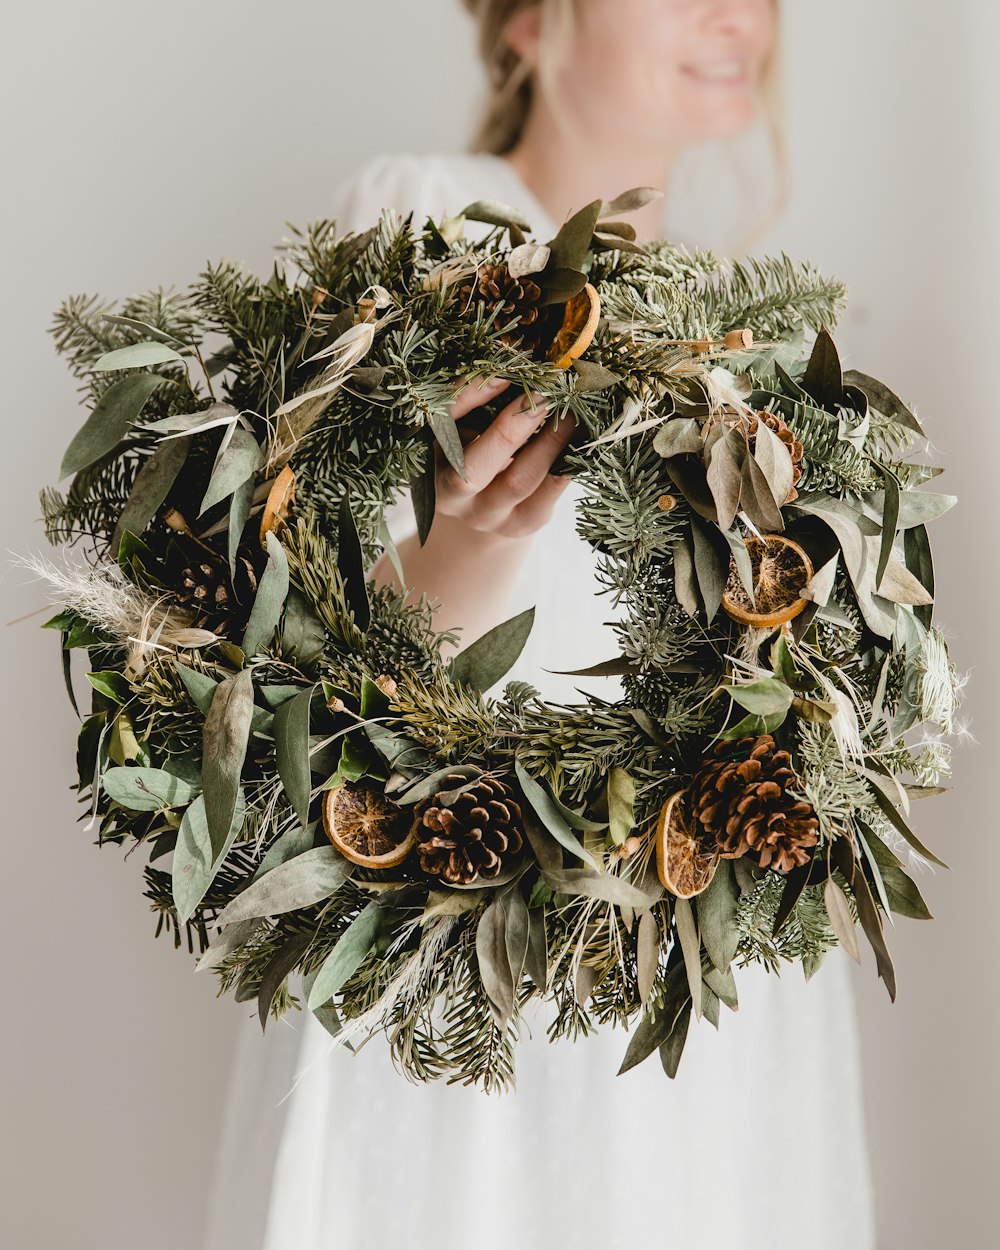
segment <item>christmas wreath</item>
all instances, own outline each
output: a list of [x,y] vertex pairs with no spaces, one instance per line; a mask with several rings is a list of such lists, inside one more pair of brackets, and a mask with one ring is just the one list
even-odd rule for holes
[[[910,801],[940,791],[961,685],[932,616],[933,576],[927,528],[954,500],[921,487],[938,473],[909,450],[925,437],[914,412],[883,383],[842,365],[831,337],[846,289],[786,255],[739,264],[664,243],[641,245],[621,216],[647,198],[638,191],[580,210],[544,245],[513,210],[487,202],[421,228],[388,212],[371,231],[340,237],[327,219],[291,231],[266,282],[230,261],[207,267],[185,292],[156,290],[114,306],[96,297],[69,297],[55,315],[52,334],[83,389],[89,414],[61,463],[69,490],[42,494],[49,540],[87,548],[87,563],[34,561],[66,605],[46,626],[60,631],[69,693],[71,652],[87,652],[92,703],[78,736],[78,790],[99,843],[146,844],[145,890],[157,919],[241,1000],[255,1000],[261,1023],[304,1006],[344,1044],[384,1031],[397,1065],[411,1078],[509,1085],[524,1004],[540,995],[551,1003],[550,1039],[583,1035],[598,1023],[634,1024],[622,1071],[656,1052],[674,1076],[692,1015],[718,1025],[721,1004],[737,1007],[736,966],[800,962],[808,978],[838,942],[857,958],[859,924],[891,996],[896,988],[882,923],[889,913],[928,917],[913,868],[941,862],[910,829]],[[598,553],[601,588],[622,606],[617,651],[585,672],[620,677],[624,697],[557,707],[524,682],[502,683],[533,625],[528,611],[451,654],[456,638],[436,632],[433,605],[368,578],[382,552],[397,561],[385,507],[409,492],[422,540],[432,525],[437,458],[462,472],[463,446],[448,408],[461,380],[497,378],[546,397],[551,414],[576,417],[576,435],[556,468],[581,484],[577,529]]]

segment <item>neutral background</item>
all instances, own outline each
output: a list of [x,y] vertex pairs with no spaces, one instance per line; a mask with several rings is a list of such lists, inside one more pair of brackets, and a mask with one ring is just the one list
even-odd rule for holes
[[[1000,164],[995,125],[1000,99],[994,68],[1000,12],[989,0],[792,1],[786,16],[792,197],[786,214],[760,246],[812,258],[850,284],[854,304],[837,337],[849,362],[894,384],[926,419],[961,506],[936,527],[941,613],[959,664],[973,672],[967,712],[979,745],[958,752],[955,792],[918,813],[922,833],[953,867],[924,882],[936,922],[899,921],[891,937],[901,991],[891,1008],[868,955],[857,977],[882,1250],[991,1243],[998,1138],[996,965],[997,791],[996,666],[988,646],[996,634],[996,291],[1000,285]],[[265,273],[286,225],[324,215],[339,177],[369,151],[455,149],[466,141],[478,78],[470,30],[455,0],[382,0],[378,3],[181,0],[164,7],[117,0],[49,1],[8,14],[0,68],[2,143],[4,426],[3,547],[18,552],[43,546],[36,490],[54,479],[63,448],[81,420],[73,384],[46,331],[54,308],[71,291],[115,297],[192,278],[208,260],[230,255]],[[243,1007],[215,998],[215,980],[192,974],[192,958],[153,936],[137,857],[91,846],[68,788],[76,729],[61,686],[56,638],[35,629],[38,618],[3,630],[4,972],[2,1196],[4,1243],[19,1250],[157,1250],[198,1244],[233,1040]],[[0,581],[4,622],[41,606],[41,591],[9,568]],[[678,229],[701,242],[698,216],[678,205]]]

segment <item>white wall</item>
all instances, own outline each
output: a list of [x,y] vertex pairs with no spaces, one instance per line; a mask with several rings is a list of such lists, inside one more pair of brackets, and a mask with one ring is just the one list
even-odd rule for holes
[[[936,527],[942,617],[955,634],[958,663],[975,669],[969,708],[980,747],[959,754],[955,792],[920,814],[923,833],[953,866],[926,883],[936,923],[900,922],[892,936],[901,996],[891,1009],[869,959],[859,972],[869,1109],[884,1250],[981,1243],[991,1216],[990,1170],[998,1158],[990,871],[997,868],[992,706],[997,679],[986,648],[997,613],[991,469],[999,450],[992,412],[993,292],[1000,280],[997,96],[986,95],[1000,23],[989,0],[788,1],[793,205],[765,245],[812,257],[850,283],[856,303],[839,336],[850,364],[882,376],[916,403],[936,437],[962,507]],[[120,297],[161,283],[181,285],[210,259],[233,255],[263,273],[286,226],[324,215],[338,176],[369,151],[459,147],[468,131],[476,73],[470,34],[454,0],[368,4],[194,0],[153,7],[115,0],[59,1],[8,15],[0,94],[4,131],[2,347],[7,398],[3,546],[15,552],[42,546],[36,488],[54,479],[63,448],[80,421],[73,385],[46,332],[53,310],[70,291]],[[136,856],[90,846],[68,789],[75,724],[61,687],[56,639],[25,622],[3,634],[3,760],[8,854],[2,876],[7,1010],[2,1040],[5,1244],[22,1249],[159,1250],[197,1244],[235,1026],[248,1007],[214,999],[215,981],[192,975],[192,959],[153,937]],[[4,621],[37,608],[43,599],[16,571],[0,581]]]

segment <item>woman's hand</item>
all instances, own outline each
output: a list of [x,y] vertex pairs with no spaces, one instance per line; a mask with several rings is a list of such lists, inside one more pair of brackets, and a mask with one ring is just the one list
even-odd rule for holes
[[549,472],[556,458],[567,446],[576,423],[571,416],[556,422],[547,416],[547,408],[538,396],[521,396],[505,406],[481,434],[462,430],[461,419],[506,391],[511,383],[499,378],[485,384],[469,383],[459,392],[450,409],[464,443],[465,473],[464,478],[439,455],[436,488],[436,516],[455,518],[474,531],[510,538],[526,537],[544,526],[569,479]]
[[[576,421],[568,416],[555,424],[537,398],[521,397],[506,405],[482,433],[461,425],[464,418],[509,388],[508,381],[466,384],[457,394],[451,408],[464,444],[465,479],[438,454],[435,517],[424,546],[413,535],[399,544],[399,555],[412,597],[424,594],[441,604],[435,621],[440,629],[461,628],[469,640],[505,618],[511,584],[530,547],[529,537],[547,522],[569,479],[548,472],[571,438]],[[373,570],[376,584],[396,583],[391,564],[384,556]]]

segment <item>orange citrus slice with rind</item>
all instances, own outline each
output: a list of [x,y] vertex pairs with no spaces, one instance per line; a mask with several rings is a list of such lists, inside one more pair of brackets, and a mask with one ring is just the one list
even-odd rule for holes
[[593,341],[600,317],[600,300],[596,289],[588,282],[580,292],[566,302],[562,324],[548,352],[548,357],[559,369],[568,369],[574,361],[580,358]]
[[373,869],[387,869],[399,865],[409,854],[416,840],[412,827],[412,814],[399,808],[374,787],[346,782],[324,793],[322,813],[324,829],[332,845],[350,861],[362,867]]
[[750,559],[755,597],[752,604],[740,578],[735,561],[731,557],[729,575],[722,601],[723,608],[731,618],[742,624],[759,628],[769,628],[781,625],[799,615],[808,605],[802,594],[813,575],[812,563],[804,550],[792,540],[782,535],[765,535],[763,540],[751,537],[745,541]]
[[287,519],[294,495],[295,483],[295,475],[290,466],[286,465],[280,471],[273,483],[264,506],[260,527],[260,542],[265,544],[267,532],[277,532]]
[[656,832],[656,855],[658,876],[665,889],[677,897],[691,898],[705,890],[715,875],[721,857],[717,851],[706,852],[702,842],[692,831],[692,826],[687,812],[688,792],[682,789],[669,797],[661,809]]

